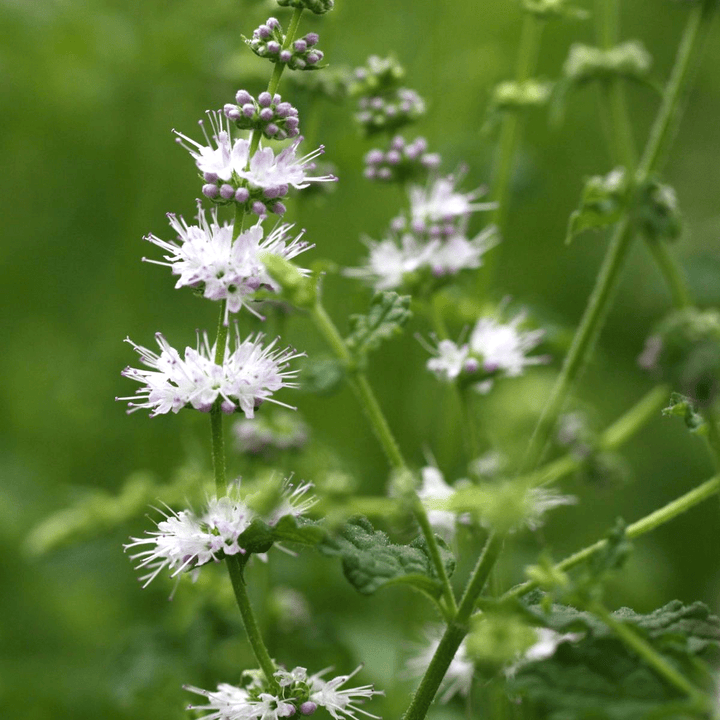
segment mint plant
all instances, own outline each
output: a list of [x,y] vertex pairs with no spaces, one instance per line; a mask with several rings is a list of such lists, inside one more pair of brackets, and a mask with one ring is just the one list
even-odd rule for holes
[[[330,54],[319,50],[320,34],[300,31],[304,16],[332,11],[333,0],[277,0],[293,12],[287,21],[271,17],[244,39],[249,51],[268,62],[268,88],[256,96],[243,89],[201,123],[203,139],[175,132],[198,172],[198,210],[195,222],[168,215],[177,239],[145,238],[165,254],[147,261],[169,268],[176,284],[215,304],[215,332],[197,331],[195,344],[180,351],[158,332],[158,352],[129,341],[143,365],[121,373],[140,387],[122,401],[153,416],[193,409],[209,416],[214,487],[200,508],[183,505],[186,477],[161,488],[130,482],[117,497],[94,498],[37,528],[30,541],[38,552],[100,526],[119,525],[152,500],[162,504],[155,527],[125,544],[144,586],[167,574],[180,594],[185,575],[197,582],[224,562],[256,666],[239,668],[233,678],[216,678],[216,690],[185,686],[197,698],[187,708],[205,720],[272,720],[327,711],[334,719],[376,717],[384,690],[369,683],[345,687],[363,668],[288,667],[280,645],[269,646],[248,593],[255,565],[277,549],[312,551],[341,566],[345,579],[363,596],[408,587],[425,597],[438,622],[417,630],[426,640],[407,659],[405,676],[417,683],[403,720],[424,720],[434,704],[464,700],[493,718],[718,718],[717,679],[720,621],[704,604],[673,601],[649,613],[608,609],[604,590],[633,550],[632,542],[719,493],[720,474],[629,525],[619,520],[596,542],[557,562],[548,549],[522,568],[526,580],[509,588],[499,586],[497,561],[521,563],[512,553],[519,534],[540,528],[549,512],[571,517],[577,498],[561,491],[560,482],[574,472],[602,478],[612,474],[614,453],[655,415],[678,416],[703,440],[720,470],[720,440],[716,412],[720,373],[720,321],[715,311],[697,308],[670,246],[680,233],[682,219],[675,193],[661,177],[685,103],[716,0],[686,2],[687,23],[646,144],[639,152],[625,99],[626,83],[648,83],[653,60],[639,40],[620,40],[618,0],[597,0],[592,15],[599,46],[573,44],[557,81],[535,76],[545,24],[588,21],[589,13],[563,0],[525,0],[516,75],[498,85],[489,101],[485,138],[499,130],[495,171],[488,188],[464,188],[464,169],[443,169],[443,159],[425,138],[404,135],[431,107],[412,89],[398,60],[371,55],[364,66],[335,76],[335,99],[350,100],[358,132],[374,144],[356,172],[387,189],[395,185],[398,205],[383,237],[366,241],[367,255],[337,273],[355,294],[371,290],[366,309],[337,325],[323,303],[323,280],[334,264],[316,260],[312,219],[304,231],[284,221],[307,188],[339,179],[315,166],[325,147],[303,148],[303,118],[289,91],[278,92],[285,72],[304,75],[303,88],[318,101]],[[586,178],[568,225],[567,241],[586,242],[590,231],[611,230],[611,240],[588,302],[543,409],[520,457],[480,451],[490,435],[478,426],[477,406],[505,383],[558,359],[546,328],[520,301],[506,298],[494,275],[512,200],[511,181],[527,112],[557,111],[590,83],[599,85],[611,167]],[[653,330],[638,364],[657,378],[658,385],[605,430],[590,429],[579,411],[567,413],[572,392],[593,352],[630,250],[642,238],[668,285],[675,308]],[[375,352],[412,326],[425,370],[444,386],[463,425],[466,476],[451,482],[428,450],[426,465],[417,467],[400,447],[371,382]],[[387,494],[369,498],[344,474],[329,467],[321,478],[305,477],[290,464],[301,464],[312,429],[291,414],[307,392],[329,394],[347,384],[388,461]],[[283,323],[310,318],[332,357],[314,357],[244,327],[282,311]],[[242,480],[229,479],[226,466],[228,418],[237,416],[232,438],[251,470]]]

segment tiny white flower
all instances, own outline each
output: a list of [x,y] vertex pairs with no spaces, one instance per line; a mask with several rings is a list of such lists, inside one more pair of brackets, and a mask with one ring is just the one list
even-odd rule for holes
[[446,339],[440,341],[437,346],[436,355],[428,360],[426,364],[427,369],[434,373],[439,379],[445,382],[453,382],[461,373],[465,369],[466,363],[470,356],[469,348],[467,344],[459,345],[452,341]]
[[[431,466],[427,466],[421,469],[421,485],[417,492],[418,496],[423,503],[429,500],[445,500],[449,498],[455,493],[455,489],[446,483],[442,474],[438,468]],[[447,542],[451,542],[455,534],[456,514],[448,510],[441,510],[429,508],[427,512],[428,519],[433,530],[437,533]]]
[[[197,225],[188,225],[183,218],[169,214],[170,225],[178,235],[179,243],[164,241],[150,233],[146,239],[166,251],[163,261],[143,259],[149,262],[170,267],[173,274],[179,276],[175,287],[202,287],[204,297],[213,300],[226,300],[225,324],[228,325],[228,313],[237,313],[244,306],[255,314],[248,302],[261,287],[277,292],[280,288],[267,272],[261,258],[264,253],[274,254],[289,260],[308,249],[310,245],[302,240],[302,232],[290,240],[291,224],[281,224],[266,236],[262,225],[258,223],[241,233],[233,241],[233,225],[226,223],[219,225],[216,208],[212,208],[209,222],[204,211],[198,207]],[[300,269],[300,273],[307,274],[308,270]]]
[[424,187],[412,186],[409,190],[411,227],[417,227],[451,222],[468,216],[473,212],[492,209],[496,208],[496,203],[478,203],[474,202],[483,194],[482,189],[467,193],[458,192],[455,187],[459,178],[453,175],[436,178]]
[[324,152],[324,145],[302,157],[297,157],[297,149],[303,138],[299,137],[276,156],[272,149],[260,147],[250,159],[248,167],[236,165],[236,172],[238,176],[247,180],[251,187],[272,188],[287,185],[300,189],[308,187],[311,182],[333,182],[338,180],[334,175],[312,176],[308,174],[315,166],[313,161]]
[[247,157],[247,147],[249,143],[243,140],[236,142],[242,144],[236,152],[232,144],[229,121],[218,112],[208,112],[212,133],[208,135],[203,121],[199,122],[207,145],[202,145],[176,130],[172,131],[177,135],[177,142],[185,148],[193,158],[199,170],[209,179],[222,180],[226,181],[230,180],[233,174],[235,160],[232,155],[242,154],[242,147],[245,147],[245,153]]
[[468,239],[463,235],[458,233],[440,242],[434,244],[433,250],[428,263],[433,273],[437,277],[448,275],[454,275],[465,269],[477,269],[483,265],[482,257],[485,252],[497,244],[497,231],[495,227],[491,226],[472,239]]
[[189,705],[187,709],[201,711],[212,711],[207,715],[202,716],[202,720],[277,720],[295,715],[296,709],[294,705],[278,696],[268,693],[260,693],[258,697],[251,697],[247,690],[227,684],[220,684],[215,692],[205,690],[192,686],[184,686],[186,690],[204,696],[209,701],[204,705]]
[[537,637],[537,641],[532,645],[514,662],[504,670],[506,677],[511,677],[515,675],[518,670],[525,665],[534,662],[547,659],[553,656],[559,645],[565,642],[576,642],[584,637],[584,633],[569,633],[561,634],[549,628],[536,628]]
[[236,328],[234,343],[228,342],[224,354],[222,365],[215,364],[215,344],[211,347],[206,333],[196,348],[186,347],[184,358],[159,333],[155,335],[161,350],[159,355],[126,339],[139,354],[142,361],[150,370],[130,368],[123,370],[122,375],[143,384],[136,395],[117,399],[127,401],[131,412],[141,409],[149,409],[151,417],[170,412],[176,413],[187,405],[204,412],[209,412],[218,398],[222,398],[222,410],[229,413],[239,408],[248,418],[254,417],[254,410],[264,401],[285,405],[271,396],[282,387],[297,387],[292,380],[299,371],[287,369],[288,361],[303,355],[289,348],[283,350],[275,348],[277,338],[266,346],[261,345],[263,334],[241,340]]
[[548,362],[545,356],[530,356],[526,354],[540,343],[544,335],[544,330],[522,331],[519,327],[525,319],[525,314],[520,314],[508,323],[501,323],[493,318],[480,318],[470,336],[469,343],[471,350],[482,358],[484,370],[488,372],[498,372],[509,377],[520,376],[526,366]]
[[538,529],[544,522],[543,517],[545,513],[557,507],[577,504],[578,500],[575,496],[561,495],[555,492],[551,489],[539,488],[530,488],[525,495],[525,525],[532,530]]
[[346,276],[360,279],[372,285],[376,291],[392,290],[402,287],[406,275],[413,273],[424,266],[429,265],[437,246],[437,241],[427,244],[422,244],[413,234],[406,233],[401,236],[399,245],[394,238],[387,238],[379,242],[370,240],[366,241],[369,249],[369,256],[365,266],[358,268],[350,268],[343,270]]
[[[463,640],[451,662],[438,690],[438,698],[441,703],[446,703],[456,695],[467,698],[470,692],[475,668],[467,653],[465,641]],[[417,648],[416,654],[407,660],[404,675],[413,678],[422,677],[427,669],[439,645],[444,629],[440,626],[430,626],[425,629],[426,642]]]
[[360,713],[368,717],[378,720],[379,716],[374,715],[360,708],[358,704],[384,692],[374,690],[373,685],[368,685],[351,688],[340,689],[346,682],[359,672],[362,666],[360,666],[349,675],[341,675],[327,681],[321,677],[331,669],[326,669],[311,676],[309,682],[311,688],[310,701],[325,708],[335,720],[346,718],[353,720],[358,720],[356,713]]

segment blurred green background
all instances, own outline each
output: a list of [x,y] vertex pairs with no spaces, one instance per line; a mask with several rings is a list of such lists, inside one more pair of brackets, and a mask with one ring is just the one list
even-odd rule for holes
[[[209,687],[252,662],[228,599],[220,567],[198,587],[185,582],[168,605],[169,582],[159,581],[142,593],[120,543],[148,526],[145,518],[35,558],[25,540],[36,523],[93,490],[118,491],[128,476],[141,469],[163,485],[181,465],[192,479],[208,472],[208,419],[193,412],[150,420],[140,412],[128,417],[113,397],[131,392],[119,372],[136,359],[124,336],[148,346],[158,329],[177,347],[194,342],[194,328],[213,328],[216,309],[188,292],[176,292],[168,271],[139,261],[151,248],[140,240],[148,231],[170,240],[164,214],[170,211],[192,216],[199,185],[188,155],[173,144],[172,127],[197,137],[196,123],[206,108],[222,107],[240,86],[259,92],[270,72],[240,41],[269,15],[288,16],[271,2],[163,0],[0,0],[1,216],[3,220],[0,489],[0,715],[27,720],[177,718],[185,716],[182,682]],[[407,82],[428,101],[428,114],[416,128],[444,158],[445,171],[467,164],[467,190],[489,181],[498,134],[481,133],[491,88],[514,68],[521,14],[515,2],[337,1],[337,10],[320,20],[306,18],[302,30],[318,29],[326,58],[333,66],[359,66],[369,54],[393,54],[407,67]],[[567,217],[578,201],[582,177],[612,169],[598,120],[597,93],[590,87],[569,97],[563,124],[553,127],[544,111],[530,113],[513,189],[513,202],[497,273],[496,300],[507,294],[559,329],[560,345],[580,316],[605,248],[603,235],[585,235],[568,248],[562,245]],[[270,634],[271,652],[280,659],[318,669],[334,662],[343,673],[366,661],[365,678],[391,691],[381,710],[386,717],[398,716],[412,684],[394,677],[421,625],[433,615],[404,589],[367,600],[343,583],[337,562],[305,553],[295,560],[274,553],[269,565],[252,568],[256,604]],[[623,450],[627,481],[602,484],[567,484],[583,503],[552,518],[543,534],[558,557],[596,538],[619,514],[631,521],[688,489],[713,472],[700,440],[686,433],[681,422],[657,418]],[[665,177],[677,190],[686,228],[675,248],[699,300],[709,306],[720,302],[720,122],[720,28],[714,27]],[[360,138],[351,120],[353,105],[319,101],[308,110],[313,144],[323,142],[341,180],[332,196],[290,204],[287,220],[300,222],[317,246],[312,254],[342,265],[357,265],[366,253],[359,236],[379,237],[401,201],[398,193],[362,179],[362,156],[374,143]],[[635,363],[650,327],[669,308],[669,297],[646,249],[637,242],[595,357],[577,393],[602,428],[653,386]],[[610,592],[613,603],[648,610],[674,598],[703,600],[719,610],[718,502],[710,502],[638,542],[633,559]],[[451,481],[464,473],[462,449],[444,390],[423,368],[427,355],[412,335],[429,327],[419,318],[404,336],[388,344],[372,359],[372,379],[402,446],[416,467],[432,452]],[[363,493],[381,493],[387,478],[386,464],[347,390],[328,398],[286,393],[284,400],[298,404],[318,446],[332,448],[342,470],[354,477]],[[500,386],[481,408],[487,443],[511,454],[522,449],[557,368],[557,363]],[[666,79],[689,7],[669,0],[623,1],[622,38],[641,38],[654,57],[653,79]],[[556,78],[572,41],[595,42],[592,22],[551,22],[543,37],[539,75]],[[366,308],[370,292],[332,272],[324,285],[328,308],[344,330],[347,314]],[[638,141],[643,142],[659,100],[651,89],[632,85],[627,93]],[[305,594],[312,619],[293,624],[266,589],[277,584]],[[283,338],[313,356],[326,351],[307,319],[290,320]],[[528,563],[536,556],[539,538],[527,536],[514,549]],[[434,709],[437,718],[462,715],[460,705]],[[516,564],[504,568],[505,581],[517,580]],[[284,80],[280,92],[292,101],[291,85]]]

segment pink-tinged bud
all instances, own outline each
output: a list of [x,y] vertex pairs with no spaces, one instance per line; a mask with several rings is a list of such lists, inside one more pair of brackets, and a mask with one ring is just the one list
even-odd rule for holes
[[276,198],[280,195],[279,190],[281,188],[275,187],[267,187],[263,192],[264,197],[268,199],[272,199]]
[[307,42],[303,39],[299,39],[294,42],[293,46],[296,52],[301,53],[305,53],[307,50]]
[[291,116],[286,119],[286,127],[292,129],[297,128],[299,124],[299,119],[295,116]]
[[315,45],[319,42],[319,34],[312,32],[306,35],[304,39],[308,47],[311,47]]
[[278,202],[273,205],[272,210],[273,213],[279,215],[284,215],[286,211],[287,210],[285,205],[281,202]]
[[317,709],[317,704],[311,701],[305,701],[300,707],[300,711],[302,715],[312,715]]
[[429,153],[424,155],[423,155],[420,162],[425,167],[431,169],[437,168],[441,162],[441,156],[437,153]]
[[219,179],[216,173],[210,172],[204,172],[203,176],[207,183],[217,183],[218,179]]
[[224,414],[232,414],[236,408],[235,404],[226,400],[221,403],[221,409]]
[[374,97],[370,100],[369,104],[372,109],[380,110],[384,107],[384,102],[382,98],[378,97]]
[[274,112],[270,107],[266,107],[261,110],[259,114],[260,119],[266,122],[268,122],[274,118]]
[[231,104],[225,104],[223,110],[225,116],[229,119],[234,121],[240,119],[241,115],[240,109],[235,105]]
[[364,171],[364,175],[367,179],[372,180],[376,178],[377,172],[376,174],[376,169],[373,167],[367,167]]
[[242,106],[242,112],[246,117],[251,118],[255,115],[255,110],[256,112],[255,105],[251,102]]
[[249,192],[247,188],[241,187],[236,191],[235,196],[235,201],[239,203],[245,203],[249,198]]
[[214,199],[218,197],[219,193],[219,189],[217,185],[211,184],[207,184],[202,186],[202,194],[210,199]]
[[401,135],[397,135],[392,138],[391,144],[391,148],[401,151],[405,148],[405,140]]
[[234,187],[228,184],[223,184],[220,188],[219,194],[223,199],[228,200],[232,199],[235,195],[235,191]]
[[421,233],[425,231],[425,223],[421,220],[417,219],[412,222],[411,227],[414,233]]
[[280,23],[277,18],[271,17],[266,21],[265,25],[271,29],[274,30],[280,28]]
[[483,363],[483,370],[487,373],[491,373],[496,372],[499,368],[498,363],[487,361]]
[[277,134],[279,130],[278,126],[274,123],[271,123],[266,126],[264,133],[269,137],[273,137]]
[[377,149],[372,149],[366,154],[365,159],[365,163],[369,165],[380,164],[384,159],[384,154],[381,150]]
[[390,180],[392,176],[392,173],[390,169],[386,167],[378,169],[377,173],[377,177],[382,180]]
[[268,39],[271,35],[271,29],[266,25],[261,25],[257,28],[258,36],[264,39]]
[[281,44],[273,40],[267,43],[267,53],[274,55],[280,52],[281,48]]
[[283,118],[287,117],[291,114],[292,106],[289,102],[281,102],[276,105],[276,113],[278,117]]
[[404,217],[400,216],[392,219],[390,225],[392,230],[397,233],[401,232],[405,229],[406,225],[406,221]]
[[241,89],[236,94],[235,98],[238,105],[242,106],[248,103],[252,103],[253,98],[247,90]]
[[254,201],[251,208],[252,212],[260,217],[264,216],[266,213],[266,209],[263,203],[259,201]]
[[468,374],[473,374],[477,373],[480,368],[480,365],[477,359],[473,358],[469,358],[464,362],[463,367],[463,371]]
[[278,197],[282,197],[288,194],[289,190],[289,186],[286,184],[282,184],[277,186],[278,192]]
[[279,59],[284,63],[289,63],[292,58],[292,53],[288,50],[283,50],[280,52]]
[[294,62],[294,67],[301,70],[305,68],[307,63],[301,58],[296,58]]
[[400,153],[396,150],[390,150],[386,155],[386,159],[389,164],[393,165],[397,165],[402,159]]
[[269,92],[265,91],[258,96],[258,103],[261,107],[265,108],[270,106],[272,102],[272,97]]

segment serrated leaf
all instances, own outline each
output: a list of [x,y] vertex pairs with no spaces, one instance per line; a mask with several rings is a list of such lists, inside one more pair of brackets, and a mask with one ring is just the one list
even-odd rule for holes
[[[365,517],[356,517],[347,522],[337,534],[327,538],[319,547],[322,553],[341,557],[345,577],[361,594],[371,594],[383,587],[395,584],[406,584],[437,598],[442,594],[442,585],[436,574],[431,558],[423,538],[418,538],[408,545],[393,544],[385,533],[376,530]],[[441,555],[447,574],[451,575],[455,567],[454,557],[443,541],[438,538]]]
[[[535,615],[537,622],[558,632],[582,632],[586,636],[578,642],[561,644],[551,658],[522,666],[516,675],[509,680],[508,690],[518,696],[541,717],[551,720],[583,720],[587,718],[614,720],[642,720],[652,718],[703,718],[703,714],[692,708],[679,692],[648,667],[614,635],[612,630],[593,615],[568,606],[555,604],[545,611],[540,594],[527,598],[528,611]],[[640,614],[626,607],[612,614],[615,618],[629,625],[689,679],[701,685],[709,679],[708,668],[705,664],[720,649],[720,621],[702,602],[685,605],[678,600],[647,614]]]
[[351,332],[346,341],[347,348],[354,354],[359,365],[364,363],[367,354],[377,349],[383,341],[391,338],[400,332],[412,314],[409,308],[411,300],[410,296],[401,296],[394,292],[380,292],[373,297],[370,308],[367,314],[352,315],[350,319]]
[[290,515],[285,515],[274,525],[270,525],[259,518],[255,518],[246,529],[238,538],[238,544],[249,553],[266,553],[275,542],[289,542],[307,545],[315,545],[322,541],[327,532],[319,525],[312,521]]

